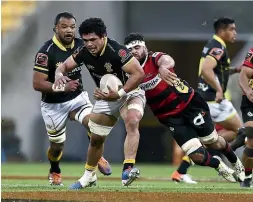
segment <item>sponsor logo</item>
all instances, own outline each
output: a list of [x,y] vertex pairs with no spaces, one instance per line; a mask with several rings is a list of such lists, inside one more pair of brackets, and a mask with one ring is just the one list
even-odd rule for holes
[[146,82],[139,85],[140,88],[145,91],[148,90],[154,89],[159,83],[162,79],[161,79],[159,75],[157,75],[157,76],[150,80]]

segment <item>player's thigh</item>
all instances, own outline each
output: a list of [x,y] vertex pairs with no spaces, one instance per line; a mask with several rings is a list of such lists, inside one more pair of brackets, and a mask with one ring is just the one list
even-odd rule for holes
[[139,122],[143,116],[146,102],[145,93],[143,90],[136,90],[129,93],[128,92],[127,98],[120,110],[120,114],[123,120],[125,121],[130,120],[134,120]]
[[88,124],[90,131],[94,134],[101,136],[107,136],[110,132],[116,123],[118,119],[119,115],[120,103],[116,101],[117,102],[108,102],[103,100],[100,100],[96,101],[93,107],[92,112],[89,117],[90,118]]
[[192,99],[190,104],[188,108],[186,110],[184,114],[185,119],[192,127],[196,132],[200,140],[203,144],[211,144],[218,140],[218,135],[215,129],[214,124],[212,120],[208,105],[207,104],[199,94],[196,94]]
[[60,143],[64,142],[66,138],[66,123],[68,119],[69,111],[69,107],[70,103],[68,102],[57,104],[53,104],[41,102],[41,111],[43,119],[45,123],[46,128],[49,139],[51,142]]
[[183,120],[182,118],[178,117],[176,118],[169,118],[166,120],[159,121],[166,126],[169,130],[171,134],[177,143],[186,154],[188,155],[202,146],[200,140],[199,142],[198,136],[194,128]]
[[93,105],[92,104],[90,101],[89,97],[87,92],[82,92],[80,95],[75,98],[76,99],[71,100],[71,107],[69,115],[70,119],[71,120],[75,120],[82,124],[87,128],[88,128],[88,124],[89,116],[92,110]]
[[231,102],[225,99],[220,103],[212,102],[208,103],[209,108],[212,119],[215,123],[218,123],[228,130],[232,130],[237,131],[237,129],[243,126],[238,114],[233,105]]

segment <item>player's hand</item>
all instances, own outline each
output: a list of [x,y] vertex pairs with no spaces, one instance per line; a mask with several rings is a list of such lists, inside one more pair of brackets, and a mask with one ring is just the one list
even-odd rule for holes
[[221,103],[222,101],[223,99],[224,101],[224,95],[222,91],[217,91],[216,94],[215,100],[217,103]]
[[247,98],[252,102],[253,102],[253,90],[251,89],[247,91],[246,94]]
[[71,92],[76,91],[79,85],[79,80],[78,79],[76,80],[71,80],[65,84],[65,88],[64,91],[67,92]]
[[57,88],[57,86],[61,86],[65,84],[69,81],[71,81],[71,79],[66,76],[61,75],[59,76],[55,76],[55,80],[54,84]]
[[106,87],[109,89],[109,93],[106,93],[102,92],[102,90],[98,88],[95,89],[94,94],[94,98],[97,100],[115,101],[119,99],[120,99],[120,97],[117,91],[113,91],[109,86]]
[[159,70],[160,76],[168,85],[173,86],[174,83],[177,78],[177,75],[169,70],[170,69],[164,68]]

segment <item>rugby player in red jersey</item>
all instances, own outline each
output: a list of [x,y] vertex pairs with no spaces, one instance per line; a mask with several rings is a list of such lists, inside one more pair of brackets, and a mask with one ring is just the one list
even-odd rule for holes
[[[191,88],[187,82],[179,78],[174,72],[175,61],[168,55],[161,52],[149,53],[145,44],[144,37],[138,33],[130,33],[125,39],[125,45],[139,61],[145,73],[145,77],[140,86],[145,92],[146,94],[147,103],[155,116],[156,116],[161,123],[168,127],[177,143],[182,149],[191,159],[196,164],[202,166],[208,166],[214,168],[227,180],[231,182],[243,181],[245,177],[243,165],[224,138],[218,135],[215,129],[211,118],[209,109],[207,104],[201,96]],[[211,156],[207,150],[203,147],[202,142],[205,146],[221,151],[234,166],[234,170],[230,169],[220,158]]]

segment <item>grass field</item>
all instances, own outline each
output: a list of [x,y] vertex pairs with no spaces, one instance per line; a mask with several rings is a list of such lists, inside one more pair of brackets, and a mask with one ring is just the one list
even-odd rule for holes
[[213,169],[200,167],[196,166],[191,168],[189,173],[198,181],[198,184],[192,185],[180,183],[175,183],[170,180],[170,174],[174,171],[175,167],[171,167],[164,165],[137,165],[141,172],[141,178],[129,187],[122,187],[120,178],[121,174],[121,165],[113,165],[113,174],[109,178],[98,173],[98,182],[96,187],[88,188],[76,191],[72,191],[68,190],[68,186],[79,178],[83,174],[84,165],[80,164],[61,164],[64,187],[53,187],[49,185],[47,178],[48,164],[2,164],[2,199],[23,199],[46,200],[66,200],[73,201],[77,200],[86,201],[169,201],[231,201],[249,201],[253,202],[253,189],[240,188],[239,183],[229,183],[223,180]]

